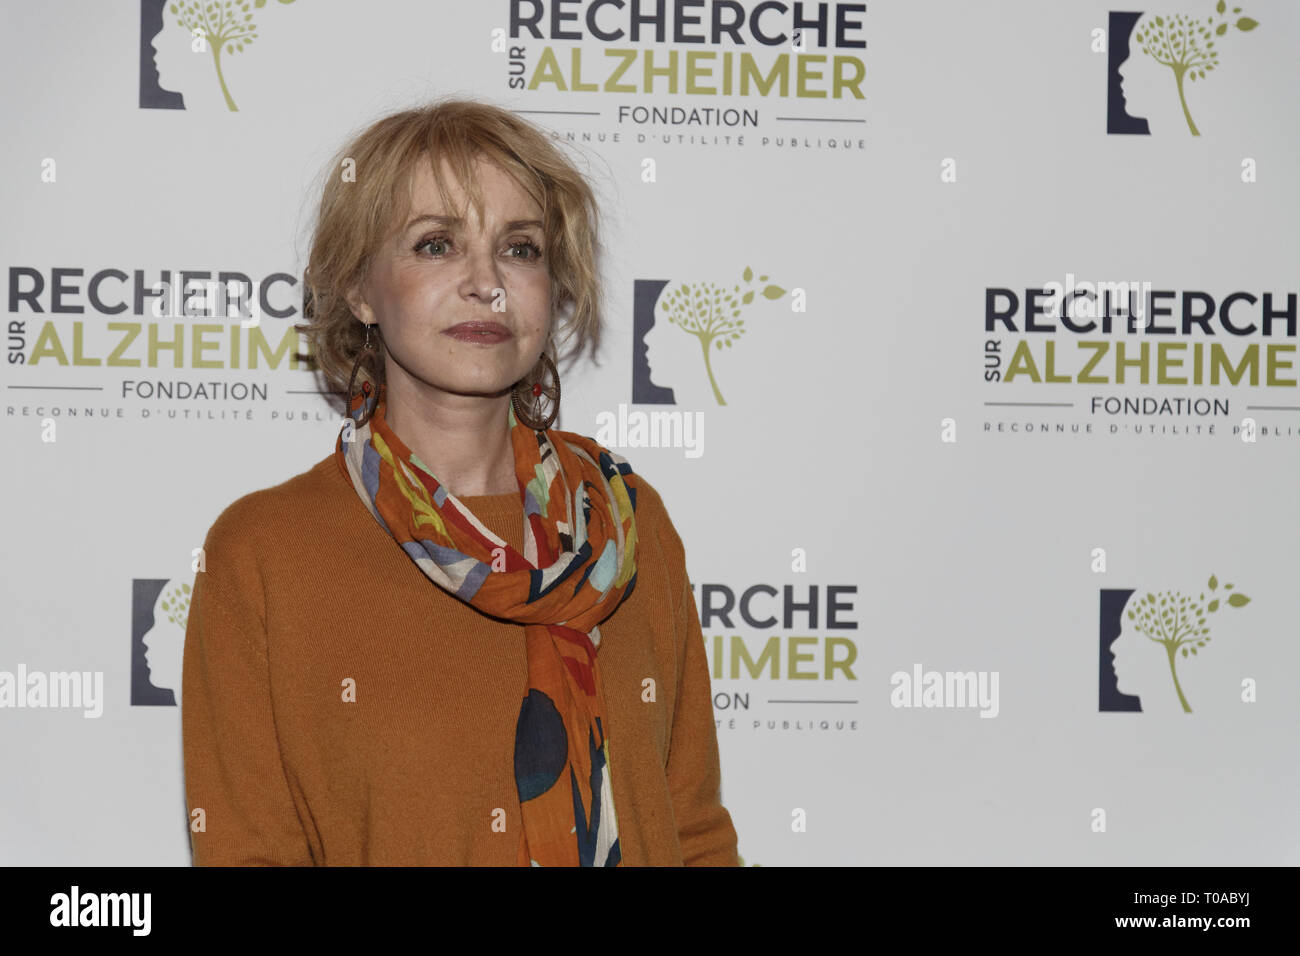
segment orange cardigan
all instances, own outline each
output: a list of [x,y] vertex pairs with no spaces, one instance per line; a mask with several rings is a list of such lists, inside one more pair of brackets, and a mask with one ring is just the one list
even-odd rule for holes
[[[301,475],[238,499],[220,514],[205,539],[205,569],[196,575],[186,633],[181,704],[186,792],[195,865],[515,865],[521,816],[513,774],[514,731],[527,674],[521,626],[487,617],[433,584],[369,514],[332,454]],[[685,566],[684,548],[657,492],[638,474],[638,575],[633,593],[601,627],[600,665],[605,692],[614,802],[624,865],[739,865],[736,831],[721,801],[719,760],[703,637]],[[522,550],[522,508],[515,493],[461,498],[482,523]]]

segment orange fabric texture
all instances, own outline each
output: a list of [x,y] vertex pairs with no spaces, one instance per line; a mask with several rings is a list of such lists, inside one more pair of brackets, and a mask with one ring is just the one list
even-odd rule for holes
[[[522,820],[513,767],[516,722],[527,669],[522,627],[483,615],[431,583],[372,517],[331,455],[300,476],[240,498],[221,513],[205,540],[205,570],[196,575],[185,641],[182,710],[187,803],[203,810],[204,830],[191,836],[195,865],[516,865]],[[601,665],[623,865],[738,865],[737,837],[729,814],[721,803],[719,762],[703,636],[686,575],[684,547],[656,491],[639,475],[637,587],[602,625]],[[516,493],[461,498],[483,525],[521,551],[523,508]]]

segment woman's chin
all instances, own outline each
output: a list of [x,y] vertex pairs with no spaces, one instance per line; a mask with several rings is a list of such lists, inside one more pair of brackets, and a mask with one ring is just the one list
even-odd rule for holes
[[483,374],[473,375],[460,374],[446,375],[430,375],[419,379],[425,386],[447,396],[458,396],[485,399],[501,398],[508,395],[511,388],[526,372],[512,378],[510,370],[483,370]]

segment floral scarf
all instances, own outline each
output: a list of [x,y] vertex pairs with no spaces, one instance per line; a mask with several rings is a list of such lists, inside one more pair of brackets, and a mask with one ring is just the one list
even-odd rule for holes
[[[336,444],[336,458],[371,513],[434,584],[484,613],[520,623],[526,648],[527,682],[516,726],[514,772],[523,821],[517,863],[538,866],[616,866],[622,862],[611,782],[603,689],[596,658],[601,639],[598,624],[608,618],[635,587],[635,512],[637,480],[626,460],[583,436],[563,431],[535,431],[518,421],[510,408],[508,418],[524,521],[523,555],[482,525],[456,497],[449,493],[385,423],[386,386],[355,396]],[[363,403],[371,414],[358,428]]]

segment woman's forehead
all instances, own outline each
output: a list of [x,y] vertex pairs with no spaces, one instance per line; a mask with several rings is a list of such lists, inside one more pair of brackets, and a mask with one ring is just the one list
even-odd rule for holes
[[[541,207],[530,194],[512,175],[497,164],[485,158],[478,158],[471,168],[472,183],[477,187],[489,215],[496,211],[500,218],[511,219],[531,217],[540,218]],[[420,213],[452,214],[453,210],[442,209],[443,201],[431,164],[426,160],[417,164],[409,178],[409,190],[413,208]],[[449,163],[441,159],[441,172],[448,198],[462,208],[455,212],[460,213],[468,206],[470,195]]]

